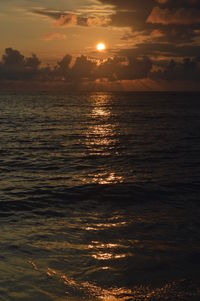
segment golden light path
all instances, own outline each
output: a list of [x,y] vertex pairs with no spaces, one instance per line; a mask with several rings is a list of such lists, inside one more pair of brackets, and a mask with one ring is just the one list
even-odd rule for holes
[[100,52],[106,49],[106,45],[105,44],[101,42],[102,43],[98,43],[96,47],[99,52],[100,50]]
[[[112,113],[110,107],[110,96],[106,94],[102,95],[92,95],[90,98],[91,104],[91,108],[90,117],[91,121],[85,133],[86,138],[85,141],[85,145],[90,156],[111,156],[115,150],[118,139],[116,134],[118,130],[118,124],[111,122],[112,117]],[[100,185],[110,184],[123,183],[124,180],[123,175],[113,168],[107,168],[103,165],[96,173],[92,173],[83,179],[83,182],[89,184],[102,184]]]

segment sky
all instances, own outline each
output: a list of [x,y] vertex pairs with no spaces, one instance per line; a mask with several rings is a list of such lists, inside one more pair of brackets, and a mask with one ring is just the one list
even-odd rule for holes
[[[18,62],[13,73],[17,73],[17,67],[26,70],[34,69],[34,76],[36,76],[36,69],[40,68],[46,74],[46,78],[61,78],[69,81],[73,79],[101,82],[126,82],[126,87],[136,86],[140,84],[149,89],[156,89],[161,86],[165,89],[184,88],[193,90],[198,89],[200,78],[200,0],[194,0],[0,0],[0,35],[1,39],[0,54],[4,56],[0,65],[0,79],[9,79],[8,73],[12,70],[8,66],[11,61],[15,60],[17,55],[14,51],[18,51]],[[97,42],[104,42],[107,50],[99,53],[96,49]],[[36,54],[42,64],[31,61],[32,53]],[[51,73],[44,70],[47,63],[55,70]],[[19,54],[24,54],[23,62],[19,63]],[[24,76],[21,71],[20,80]],[[10,77],[15,80],[15,75]],[[81,69],[82,77],[79,75]]]

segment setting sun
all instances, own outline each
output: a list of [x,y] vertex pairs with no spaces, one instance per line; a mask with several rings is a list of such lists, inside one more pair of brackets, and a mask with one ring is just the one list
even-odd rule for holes
[[102,51],[106,49],[106,47],[104,43],[98,43],[96,47],[98,51]]

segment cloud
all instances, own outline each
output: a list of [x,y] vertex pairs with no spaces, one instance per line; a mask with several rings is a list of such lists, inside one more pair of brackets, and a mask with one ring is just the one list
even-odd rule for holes
[[162,9],[158,7],[155,7],[147,19],[147,23],[157,24],[170,25],[168,24],[181,25],[187,25],[200,24],[200,9],[199,11],[195,9],[189,9],[182,8],[175,10],[166,9]]
[[163,31],[161,30],[155,29],[150,32],[142,31],[128,32],[124,34],[121,38],[121,40],[131,44],[132,48],[133,46],[138,47],[139,44],[145,43],[149,43],[160,41],[165,35]]
[[62,40],[66,39],[66,35],[65,34],[57,33],[50,33],[45,35],[41,38],[46,41],[58,40]]
[[20,80],[24,79],[29,80],[38,77],[40,72],[39,65],[40,67],[40,61],[34,53],[31,57],[29,57],[25,58],[18,50],[15,50],[11,48],[6,48],[4,53],[2,57],[2,60],[0,64],[0,77],[1,79],[14,80]]
[[70,65],[72,61],[72,56],[68,55],[67,55],[63,57],[61,61],[58,61],[56,66],[55,67],[53,71],[53,76],[56,76],[56,78],[66,79],[69,78],[70,74]]
[[200,9],[200,4],[199,0],[157,0],[157,2],[161,4],[162,7],[171,9],[176,8],[182,8],[189,9],[191,8]]
[[51,24],[55,27],[62,27],[81,26],[85,27],[90,26],[105,26],[109,25],[111,19],[107,16],[95,16],[91,15],[83,14],[72,12],[59,11],[55,10],[39,9],[35,9],[31,11],[33,14],[40,15],[47,17],[54,20],[55,21]]
[[193,45],[191,44],[181,45],[173,43],[161,43],[157,41],[158,42],[147,42],[139,44],[138,44],[133,48],[124,49],[120,50],[119,54],[122,56],[148,56],[153,57],[159,59],[160,56],[165,57],[166,60],[175,57],[180,58],[178,59],[189,57],[193,58],[199,56],[200,50],[200,45]]
[[66,55],[53,67],[42,67],[40,61],[36,55],[25,57],[17,50],[7,47],[0,63],[0,80],[28,81],[32,82],[32,81],[65,82],[68,84],[75,84],[92,82],[101,81],[111,82],[144,80],[147,79],[156,81],[163,80],[171,82],[173,81],[196,82],[200,82],[200,57],[198,56],[192,59],[187,57],[182,60],[154,60],[147,55],[143,56],[139,55],[134,51],[130,51],[120,56],[119,55],[107,59],[99,63],[98,61],[83,55],[73,59],[72,55]]
[[152,68],[152,64],[153,64],[150,58],[146,56],[147,57],[140,58],[136,58],[133,56],[128,57],[128,64],[124,66],[123,67],[120,74],[118,74],[118,78],[122,80],[131,80],[148,78],[148,76]]
[[109,26],[109,25],[111,21],[112,20],[108,17],[88,17],[87,20],[87,26]]
[[71,12],[63,12],[55,10],[41,9],[34,9],[30,12],[36,15],[40,15],[54,20],[53,25],[53,26],[64,27],[73,26],[77,25],[78,21],[78,16],[75,14]]
[[110,15],[111,22],[110,23],[111,26],[122,27],[129,27],[135,30],[143,29],[145,27],[145,23],[146,19],[150,13],[153,8],[155,3],[154,0],[122,0],[124,1],[118,0],[100,0],[102,4],[106,4],[113,5],[115,11],[114,13]]
[[78,18],[75,14],[67,13],[65,14],[61,14],[57,20],[53,23],[54,26],[63,27],[73,26],[77,25],[77,22]]
[[72,67],[71,72],[71,76],[73,80],[82,79],[94,79],[93,75],[96,68],[96,62],[93,61],[87,58],[87,57],[83,55],[81,56],[76,58],[76,60],[73,66]]
[[186,58],[181,62],[177,62],[173,60],[170,61],[165,68],[160,68],[160,69],[156,71],[151,73],[151,78],[156,79],[161,79],[169,81],[192,81],[199,82],[200,80],[200,59],[198,58],[192,59]]
[[[115,7],[115,13],[111,15],[112,25],[117,26],[123,27],[130,26],[135,30],[143,28],[144,30],[146,27],[146,23],[157,24],[179,24],[183,25],[200,24],[200,2],[197,0],[159,0],[155,1],[151,0],[147,1],[143,0],[126,0],[122,1],[118,0],[100,0],[102,3],[111,4]],[[155,6],[156,2],[161,6]]]
[[39,70],[39,67],[41,63],[37,56],[34,54],[32,54],[32,56],[25,59],[25,68],[30,71],[35,71]]

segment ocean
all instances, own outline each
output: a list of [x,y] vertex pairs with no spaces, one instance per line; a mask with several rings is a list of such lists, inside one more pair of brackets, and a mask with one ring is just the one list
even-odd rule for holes
[[0,94],[0,301],[69,301],[92,300],[117,301],[200,300],[199,280],[200,276],[200,128],[200,94],[194,93],[83,93],[62,94],[34,93]]

